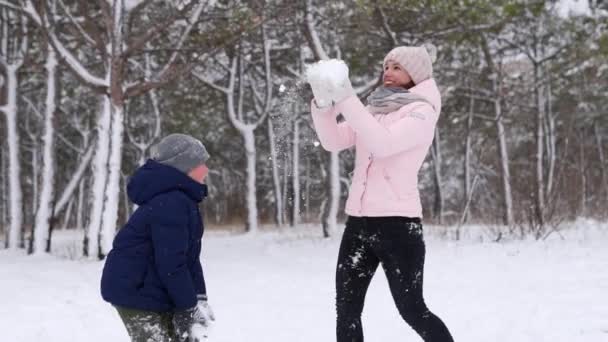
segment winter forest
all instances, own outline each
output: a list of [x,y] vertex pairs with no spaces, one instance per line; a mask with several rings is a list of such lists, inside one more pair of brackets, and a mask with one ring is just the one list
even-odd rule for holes
[[[442,96],[442,108],[432,145],[418,176],[429,253],[426,292],[459,341],[599,341],[608,337],[606,291],[608,196],[608,2],[600,0],[427,0],[0,0],[0,251],[0,293],[15,294],[0,311],[0,330],[8,333],[9,341],[47,341],[126,340],[126,333],[98,293],[99,274],[116,233],[136,208],[125,194],[130,175],[150,157],[150,148],[170,133],[185,133],[202,140],[209,152],[208,198],[201,204],[207,237],[203,249],[210,299],[219,315],[214,341],[247,341],[254,334],[267,334],[260,341],[329,341],[333,336],[333,271],[355,159],[354,149],[328,153],[321,145],[311,118],[312,91],[306,81],[306,69],[319,60],[342,59],[348,66],[353,87],[362,102],[382,82],[383,58],[393,47],[434,44],[438,50],[433,72]],[[416,336],[400,320],[385,285],[374,282],[370,289],[368,325],[370,340],[396,341],[403,336]],[[28,331],[21,320],[34,315],[40,324]],[[296,283],[311,289],[291,301]],[[258,318],[258,308],[267,306],[266,318]],[[245,322],[236,330],[230,322]],[[60,327],[76,326],[72,332]]]
[[64,229],[84,229],[84,254],[102,256],[109,250],[114,232],[134,209],[125,196],[125,183],[132,171],[148,157],[149,147],[166,134],[180,131],[201,139],[211,152],[208,202],[204,208],[207,224],[219,228],[228,225],[253,233],[265,224],[284,227],[317,222],[325,237],[331,235],[341,219],[354,159],[352,151],[328,153],[319,145],[309,117],[311,93],[303,78],[306,66],[320,59],[339,58],[347,61],[358,95],[363,98],[379,84],[382,58],[393,46],[434,43],[439,49],[434,69],[444,103],[433,146],[419,175],[425,220],[442,225],[483,224],[508,226],[508,233],[541,239],[559,229],[560,223],[580,217],[605,218],[608,198],[607,148],[608,134],[608,40],[605,4],[600,1],[579,1],[569,7],[554,1],[194,1],[134,1],[0,0],[0,107],[2,114],[0,122],[0,227],[5,246],[40,253],[52,249],[52,231]]

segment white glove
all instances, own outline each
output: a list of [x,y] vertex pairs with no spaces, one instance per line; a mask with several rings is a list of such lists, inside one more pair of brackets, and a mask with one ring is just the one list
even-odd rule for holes
[[355,94],[349,79],[349,73],[348,66],[342,60],[332,59],[330,60],[322,60],[308,67],[307,72],[307,81],[310,85],[314,96],[316,105],[320,108],[326,107],[339,102],[350,96]]
[[207,300],[206,297],[204,298],[199,298],[198,302],[197,303],[198,308],[204,319],[206,325],[208,326],[211,322],[215,321],[215,316],[212,309]]
[[197,308],[198,319],[194,323],[190,328],[188,336],[188,342],[203,342],[207,340],[209,335],[211,322],[215,321],[215,316],[212,309],[207,300],[206,295],[198,295]]
[[332,100],[330,94],[327,90],[327,82],[322,78],[323,74],[316,72],[311,72],[315,66],[314,66],[309,69],[307,80],[311,87],[312,92],[314,97],[314,101],[317,107],[322,108],[328,107],[332,104]]

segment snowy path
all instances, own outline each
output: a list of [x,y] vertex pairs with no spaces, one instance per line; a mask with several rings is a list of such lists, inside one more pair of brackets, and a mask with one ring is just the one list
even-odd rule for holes
[[[528,342],[608,341],[608,233],[597,236],[544,242],[510,242],[501,244],[470,242],[453,243],[427,238],[427,265],[425,279],[425,292],[428,306],[445,321],[457,341]],[[333,272],[339,241],[299,236],[295,234],[228,237],[210,233],[205,242],[206,274],[211,302],[218,318],[212,342],[334,341]],[[98,286],[102,262],[72,261],[55,257],[31,257],[0,250],[0,331],[5,342],[129,341],[114,310],[99,297]],[[364,314],[365,341],[421,341],[402,321],[393,305],[383,273],[379,270],[371,286]]]

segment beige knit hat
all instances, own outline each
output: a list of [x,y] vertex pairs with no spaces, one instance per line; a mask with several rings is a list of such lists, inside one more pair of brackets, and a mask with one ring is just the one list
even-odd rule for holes
[[391,60],[396,62],[403,66],[410,76],[415,85],[423,81],[431,78],[433,69],[432,64],[436,59],[437,48],[431,44],[426,44],[422,46],[399,46],[390,51],[384,59],[384,67],[388,61]]

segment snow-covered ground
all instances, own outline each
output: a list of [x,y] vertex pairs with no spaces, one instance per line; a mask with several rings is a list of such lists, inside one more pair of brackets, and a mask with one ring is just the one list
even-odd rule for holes
[[[526,241],[484,242],[474,238],[452,243],[436,237],[429,227],[426,233],[427,253],[425,293],[429,307],[445,321],[457,341],[528,342],[608,341],[608,224],[578,223],[573,231],[564,233],[565,240],[556,235],[543,242]],[[203,254],[210,300],[217,317],[212,342],[334,341],[333,273],[339,240],[319,238],[320,228],[303,226],[282,234],[274,232],[255,235],[229,235],[212,232],[206,235]],[[113,309],[99,297],[99,281],[103,262],[70,260],[69,255],[77,255],[79,235],[61,233],[57,238],[59,256],[34,257],[4,250],[0,252],[0,340],[6,342],[128,341],[126,333]],[[365,341],[420,341],[409,327],[402,322],[392,302],[383,273],[379,270],[370,288],[364,313]]]

